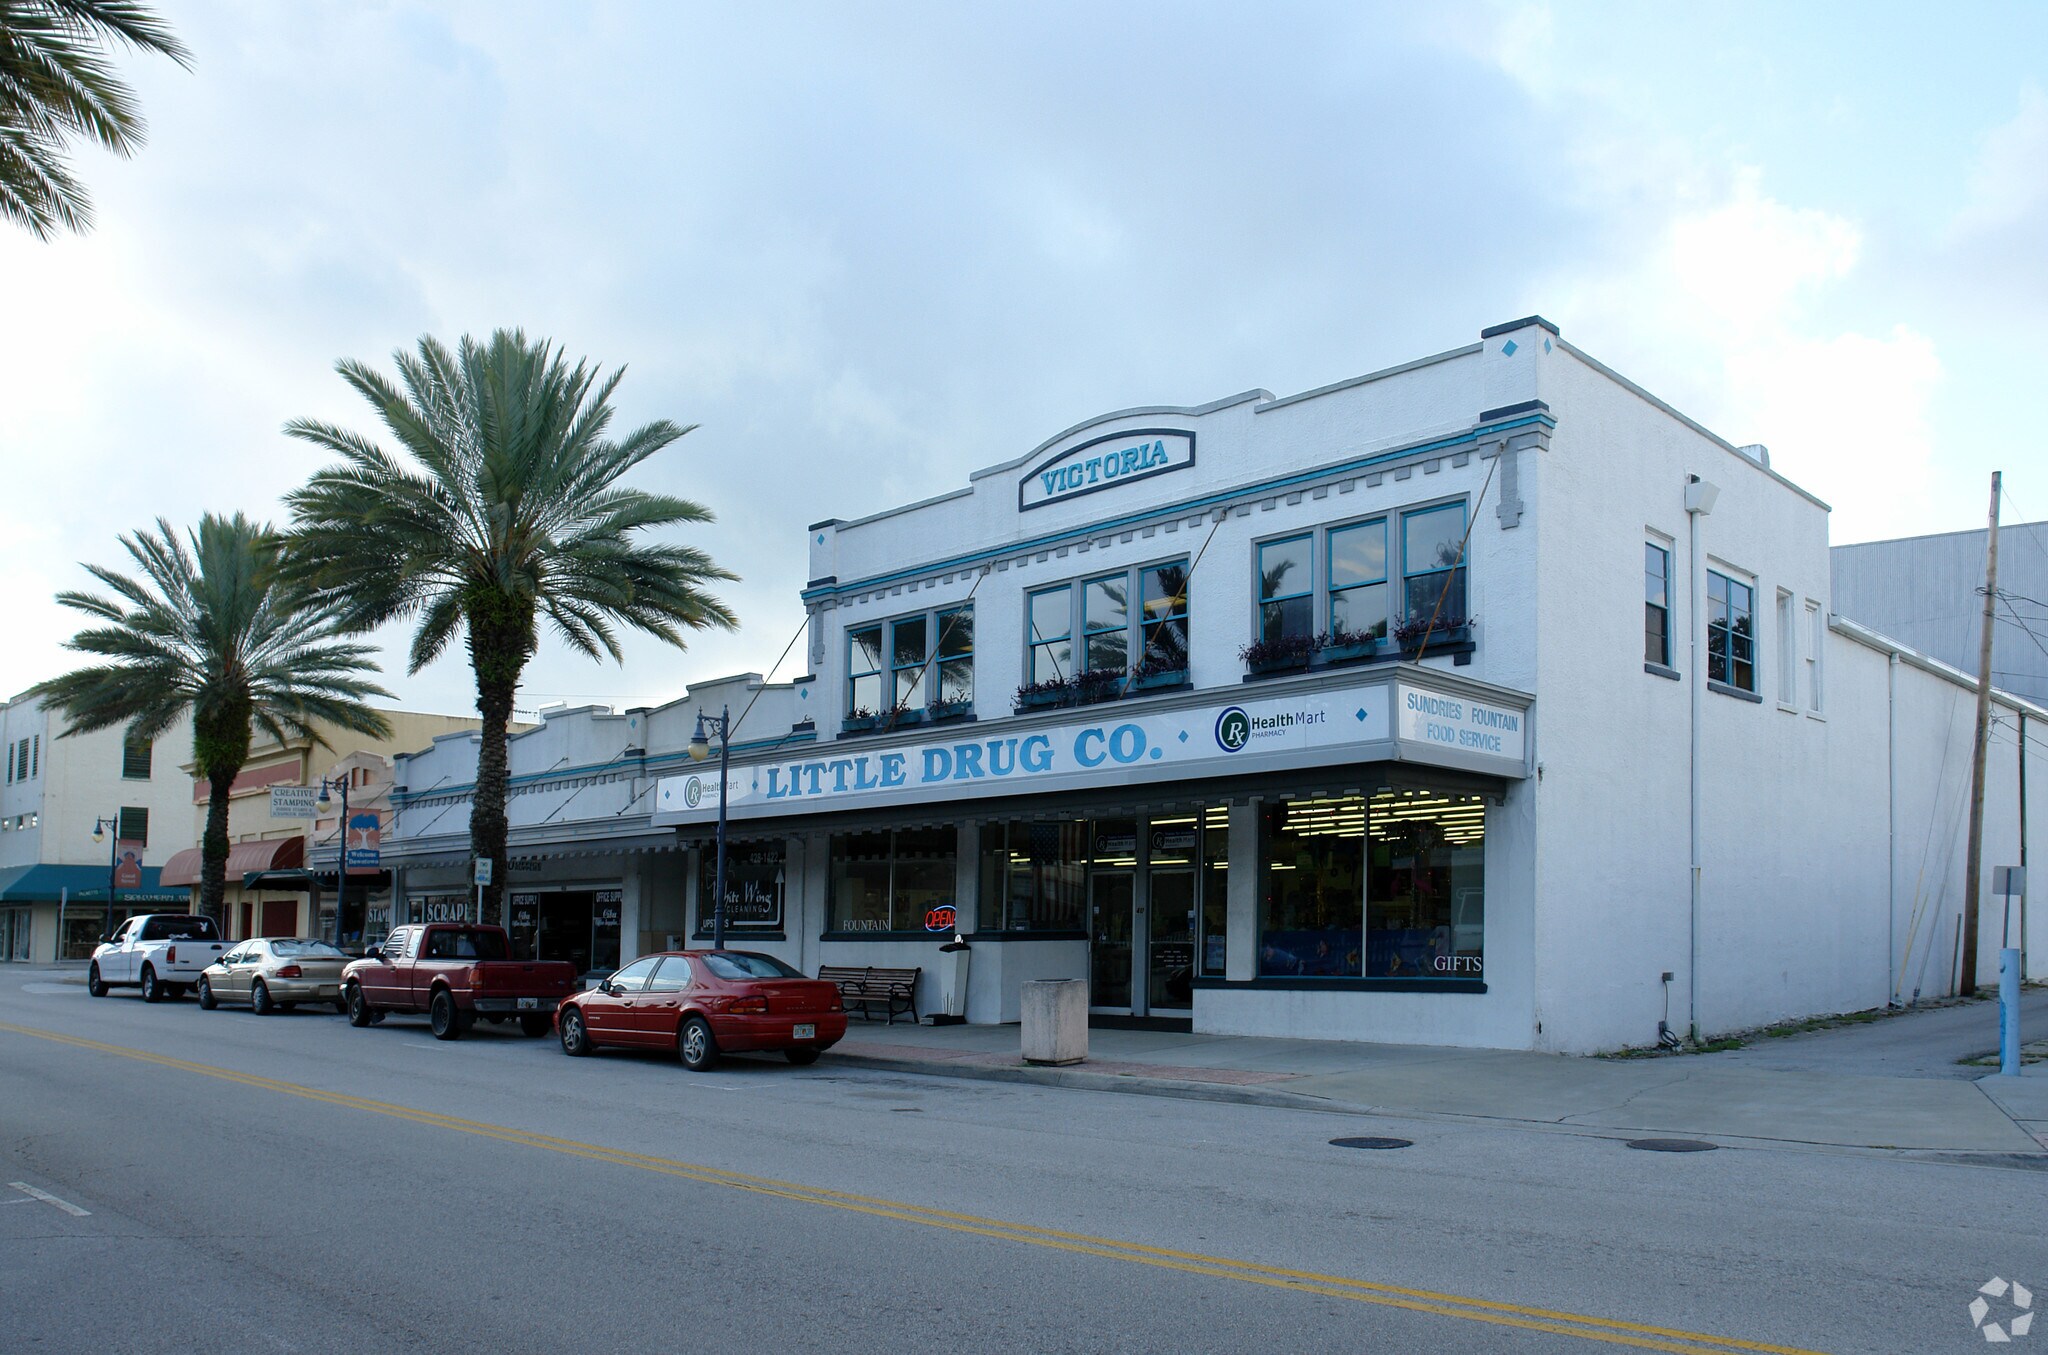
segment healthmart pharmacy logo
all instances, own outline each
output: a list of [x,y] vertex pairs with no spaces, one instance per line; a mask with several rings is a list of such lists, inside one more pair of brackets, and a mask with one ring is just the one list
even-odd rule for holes
[[[1328,712],[1305,705],[1294,709],[1281,710],[1269,715],[1252,716],[1241,707],[1231,705],[1218,714],[1214,731],[1217,744],[1223,751],[1233,753],[1242,750],[1254,737],[1275,738],[1317,727],[1328,728]],[[1365,719],[1362,707],[1357,718]]]
[[701,802],[703,795],[703,788],[700,778],[696,776],[690,776],[686,781],[683,792],[684,800],[687,807],[691,809],[697,808]]
[[1987,1343],[2004,1343],[2031,1334],[2033,1294],[2023,1285],[1994,1277],[1980,1287],[1967,1309],[1973,1324]]
[[1238,752],[1249,741],[1251,726],[1250,716],[1240,707],[1230,706],[1219,713],[1215,728],[1215,736],[1218,747],[1227,752]]

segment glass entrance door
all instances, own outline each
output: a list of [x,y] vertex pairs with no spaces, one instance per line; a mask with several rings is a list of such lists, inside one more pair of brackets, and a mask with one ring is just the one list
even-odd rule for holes
[[1133,920],[1135,872],[1128,870],[1098,870],[1091,873],[1089,889],[1090,899],[1091,971],[1090,1004],[1093,1008],[1129,1011],[1132,1004]]
[[1149,899],[1148,1000],[1151,1010],[1192,1008],[1191,980],[1194,972],[1194,924],[1197,905],[1196,874],[1193,868],[1155,868],[1148,873]]

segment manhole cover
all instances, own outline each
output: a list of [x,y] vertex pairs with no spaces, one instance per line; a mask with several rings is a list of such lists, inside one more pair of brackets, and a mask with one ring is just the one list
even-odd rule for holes
[[1720,1145],[1698,1140],[1671,1138],[1648,1138],[1628,1141],[1626,1146],[1631,1149],[1656,1152],[1677,1153],[1703,1152],[1716,1150]]
[[1412,1141],[1403,1138],[1389,1137],[1364,1136],[1338,1138],[1329,1141],[1332,1146],[1359,1149],[1384,1150],[1405,1148],[1412,1145]]

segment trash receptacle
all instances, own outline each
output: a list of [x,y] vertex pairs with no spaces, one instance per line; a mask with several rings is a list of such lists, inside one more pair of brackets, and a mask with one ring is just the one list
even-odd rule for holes
[[1086,1060],[1088,1043],[1088,987],[1085,980],[1075,979],[1031,980],[1021,985],[1021,1010],[1022,1056],[1027,1063],[1065,1066]]
[[939,948],[944,958],[940,964],[943,1011],[931,1015],[929,1019],[934,1026],[965,1023],[965,1016],[971,947],[962,934],[956,932],[952,940]]

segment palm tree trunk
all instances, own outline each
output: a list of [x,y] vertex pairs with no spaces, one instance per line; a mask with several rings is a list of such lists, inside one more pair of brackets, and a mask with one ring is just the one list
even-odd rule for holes
[[506,879],[508,768],[507,734],[520,675],[534,645],[534,609],[532,600],[510,597],[495,589],[476,587],[465,600],[472,665],[476,677],[481,725],[477,772],[470,819],[472,858],[494,861],[493,879],[481,890],[484,917],[503,917],[501,905]]
[[214,771],[208,778],[208,809],[202,837],[202,866],[200,884],[200,912],[222,923],[222,935],[227,935],[224,903],[226,862],[229,851],[229,798],[236,771]]
[[229,699],[210,711],[195,715],[193,739],[195,767],[209,784],[207,821],[203,832],[200,907],[202,912],[224,923],[225,868],[229,849],[229,800],[232,786],[247,759],[251,738],[250,727],[251,701],[246,697]]

